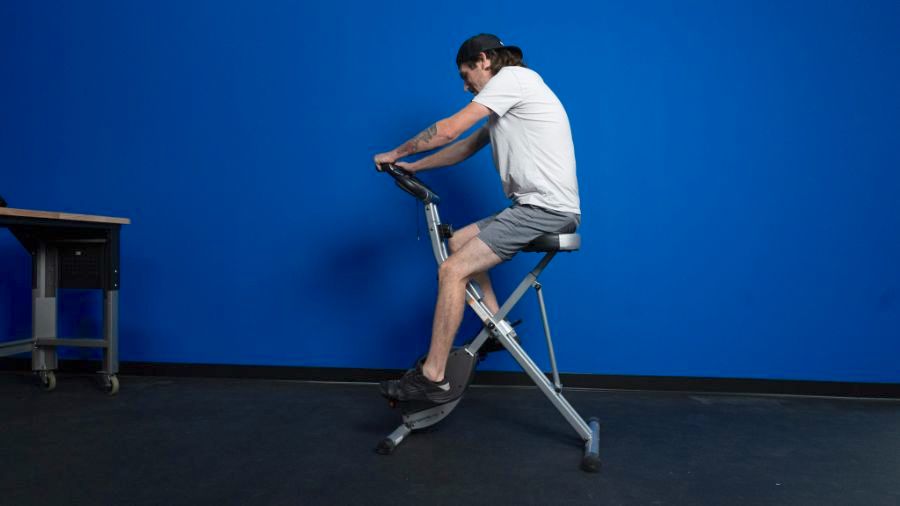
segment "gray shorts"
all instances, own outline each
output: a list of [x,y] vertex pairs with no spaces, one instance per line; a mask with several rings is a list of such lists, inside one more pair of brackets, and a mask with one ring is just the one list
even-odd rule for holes
[[519,251],[532,241],[541,235],[548,234],[570,233],[574,232],[580,223],[580,215],[547,209],[529,205],[514,205],[494,215],[478,221],[476,225],[479,230],[478,238],[488,245],[495,254],[505,261],[509,260]]

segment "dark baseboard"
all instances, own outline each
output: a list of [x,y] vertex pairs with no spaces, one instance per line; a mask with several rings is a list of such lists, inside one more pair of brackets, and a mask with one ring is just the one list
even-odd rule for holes
[[[900,383],[865,383],[756,379],[637,376],[586,374],[560,374],[561,383],[567,388],[730,393],[743,393],[900,399]],[[124,362],[120,364],[120,375],[292,380],[336,382],[374,382],[397,378],[403,371],[398,369],[381,369],[203,364]],[[524,372],[477,371],[473,384],[486,385],[527,386],[534,385]],[[83,360],[60,360],[59,373],[92,374],[98,370],[98,362]],[[31,370],[30,358],[0,358],[0,371],[26,372]]]

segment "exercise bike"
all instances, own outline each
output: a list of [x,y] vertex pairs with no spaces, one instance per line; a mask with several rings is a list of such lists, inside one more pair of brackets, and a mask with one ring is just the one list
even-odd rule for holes
[[[382,395],[388,397],[390,408],[399,408],[402,416],[402,424],[376,446],[377,453],[391,454],[410,433],[430,427],[441,421],[457,407],[473,378],[476,365],[485,354],[485,345],[489,341],[498,343],[509,352],[521,367],[584,441],[584,451],[580,467],[587,472],[597,472],[600,466],[598,433],[600,424],[595,417],[585,422],[563,396],[547,316],[541,284],[536,280],[557,253],[577,251],[580,247],[580,235],[572,233],[543,235],[528,245],[523,251],[545,253],[535,268],[528,273],[495,315],[485,305],[480,287],[473,280],[468,283],[466,291],[467,304],[473,309],[483,323],[483,329],[467,343],[450,351],[445,374],[453,390],[453,400],[439,404],[417,401],[400,401],[387,395],[388,390],[382,387]],[[534,288],[537,295],[552,368],[552,383],[545,374],[524,351],[513,326],[504,318],[530,288]],[[441,223],[438,210],[439,196],[413,174],[393,164],[381,164],[378,169],[392,177],[397,186],[420,201],[424,207],[430,240],[435,258],[439,266],[448,258],[446,242],[453,234],[452,226]]]

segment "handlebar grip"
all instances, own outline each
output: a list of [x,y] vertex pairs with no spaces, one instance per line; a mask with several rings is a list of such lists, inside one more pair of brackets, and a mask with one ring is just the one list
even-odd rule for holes
[[434,192],[423,183],[415,177],[413,173],[391,163],[385,163],[378,166],[380,172],[386,172],[392,176],[398,186],[405,191],[420,200],[426,203],[439,203],[440,199]]
[[393,175],[400,175],[407,178],[414,177],[413,173],[402,168],[392,163],[384,163],[380,164],[379,171],[383,172],[387,172]]

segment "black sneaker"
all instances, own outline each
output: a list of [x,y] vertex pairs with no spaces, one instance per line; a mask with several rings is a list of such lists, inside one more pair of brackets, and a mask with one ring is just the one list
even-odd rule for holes
[[381,383],[381,394],[389,399],[405,402],[410,401],[426,401],[440,404],[452,401],[455,397],[448,379],[438,382],[434,382],[425,377],[420,366],[407,371],[399,380],[389,380]]

